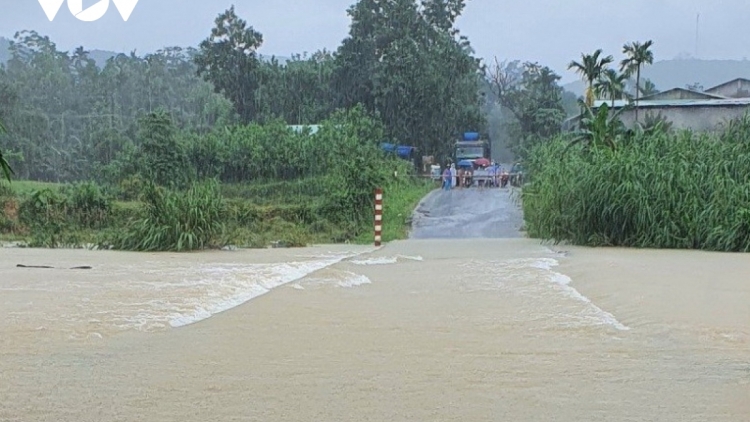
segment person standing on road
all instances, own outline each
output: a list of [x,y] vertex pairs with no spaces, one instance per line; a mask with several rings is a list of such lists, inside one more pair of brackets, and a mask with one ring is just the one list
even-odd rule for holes
[[455,166],[455,164],[451,164],[450,171],[451,183],[451,187],[456,187],[457,185],[458,180],[457,179],[457,172]]
[[445,170],[443,172],[443,178],[442,176],[443,182],[443,189],[446,190],[450,190],[451,188],[451,181],[450,168],[446,166]]
[[495,162],[493,161],[490,166],[488,170],[489,182],[490,187],[497,187],[498,185],[498,177],[497,166]]

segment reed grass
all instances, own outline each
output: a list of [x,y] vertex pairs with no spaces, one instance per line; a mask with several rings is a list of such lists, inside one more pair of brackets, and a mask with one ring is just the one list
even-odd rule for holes
[[568,140],[560,137],[539,146],[531,152],[527,167],[531,179],[521,194],[528,234],[532,237],[589,246],[622,246],[646,248],[697,249],[717,251],[750,251],[750,119],[746,118],[729,122],[722,133],[702,134],[689,132],[647,131],[633,134],[614,148],[587,148],[579,146],[568,149]]
[[146,205],[145,215],[130,224],[127,229],[115,236],[112,245],[116,249],[139,251],[186,251],[197,250],[219,245],[220,239],[223,233],[226,216],[226,205],[220,193],[220,189],[215,181],[209,181],[191,186],[187,191],[173,191],[151,185],[147,187],[144,197]]

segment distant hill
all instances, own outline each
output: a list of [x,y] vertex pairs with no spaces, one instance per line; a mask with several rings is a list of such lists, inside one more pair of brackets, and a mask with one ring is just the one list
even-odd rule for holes
[[[658,90],[663,91],[678,87],[683,88],[687,85],[691,85],[697,83],[708,89],[712,87],[739,77],[750,79],[750,60],[710,60],[688,59],[675,59],[657,62],[643,69],[642,78],[650,79],[656,86]],[[586,86],[581,80],[564,85],[565,89],[579,95],[583,95]]]
[[[90,50],[89,55],[96,63],[100,67],[105,67],[107,60],[120,54],[116,52],[101,50]],[[0,64],[4,64],[9,60],[10,56],[8,49],[10,41],[4,37],[0,37]],[[280,63],[284,63],[292,59],[290,57],[276,56],[276,58]],[[270,61],[272,56],[260,54],[259,56],[262,60],[266,60]]]
[[[702,60],[689,58],[660,61],[644,68],[642,78],[650,79],[660,91],[698,83],[706,89],[736,78],[742,77],[750,79],[750,60]],[[95,60],[98,66],[103,67],[108,59],[117,55],[116,52],[101,50],[90,50],[90,57]],[[576,81],[564,85],[565,90],[571,92],[577,96],[583,95],[586,85],[581,81]],[[9,40],[0,36],[0,64],[6,63],[9,58],[8,46]],[[289,61],[291,57],[277,56],[277,60],[282,63]],[[264,60],[270,60],[272,56],[260,54],[260,58]]]

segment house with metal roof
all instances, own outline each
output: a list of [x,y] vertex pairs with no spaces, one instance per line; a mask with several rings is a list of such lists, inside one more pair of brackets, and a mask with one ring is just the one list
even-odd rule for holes
[[718,95],[729,98],[746,98],[750,97],[750,80],[743,78],[738,78],[705,90],[705,93],[709,94]]
[[697,91],[685,88],[674,88],[669,90],[660,92],[647,96],[641,97],[641,101],[675,100],[698,100],[721,99],[729,98],[724,96],[710,93]]
[[[681,88],[676,88],[656,94],[644,97],[638,101],[639,117],[639,123],[650,117],[659,117],[671,122],[675,129],[688,129],[696,131],[711,131],[720,130],[728,121],[742,117],[750,111],[750,80],[739,78],[702,92]],[[627,127],[631,128],[635,126],[635,101],[629,100],[617,100],[613,101],[597,100],[592,107],[596,110],[606,103],[608,107],[618,110],[630,106],[620,113],[620,119]],[[563,122],[563,131],[577,130],[582,116],[575,116]]]

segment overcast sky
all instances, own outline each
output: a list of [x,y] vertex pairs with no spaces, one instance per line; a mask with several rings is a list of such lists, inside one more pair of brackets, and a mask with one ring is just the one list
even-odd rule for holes
[[[682,52],[696,55],[696,16],[700,13],[698,58],[741,59],[750,55],[750,25],[746,24],[750,11],[750,0],[467,0],[468,5],[457,26],[469,37],[479,56],[489,60],[494,58],[538,61],[553,68],[568,82],[577,78],[566,69],[568,61],[601,47],[619,59],[623,42],[654,39],[656,60],[673,58]],[[37,0],[0,0],[0,35],[10,37],[18,30],[33,29],[52,38],[61,49],[71,49],[80,45],[93,49],[146,53],[168,45],[196,45],[209,34],[215,17],[233,3],[241,16],[264,35],[265,41],[260,53],[287,56],[293,53],[327,48],[333,51],[347,34],[349,22],[345,9],[356,0],[140,0],[128,21],[124,22],[112,4],[106,16],[96,22],[83,22],[76,19],[64,4],[53,23],[48,20]],[[83,0],[84,7],[95,4],[98,0]]]

